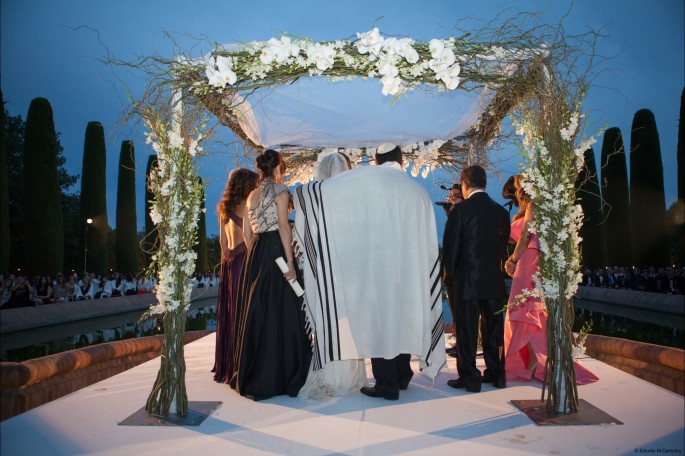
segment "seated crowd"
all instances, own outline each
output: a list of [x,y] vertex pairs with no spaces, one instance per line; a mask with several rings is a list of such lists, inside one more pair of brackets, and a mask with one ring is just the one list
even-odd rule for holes
[[[136,276],[117,272],[106,274],[87,273],[79,277],[78,273],[67,274],[58,273],[54,279],[49,276],[34,276],[32,279],[25,275],[17,275],[11,274],[1,281],[2,285],[0,292],[0,309],[35,306],[47,304],[114,297],[128,295],[151,293],[158,281],[153,277],[148,279],[141,273]],[[218,285],[218,277],[210,271],[204,274],[198,272],[193,280],[195,288],[209,287]]]
[[588,268],[584,268],[582,281],[580,285],[585,286],[620,289],[625,289],[641,291],[679,295],[685,295],[685,270],[681,268],[656,268],[652,266],[647,269],[624,267],[616,267],[598,268],[593,271]]

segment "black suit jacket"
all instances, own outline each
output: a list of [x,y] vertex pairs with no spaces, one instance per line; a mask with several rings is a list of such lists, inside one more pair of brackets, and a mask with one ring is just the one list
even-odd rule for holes
[[454,207],[448,215],[443,238],[443,264],[445,271],[445,283],[456,300],[508,299],[502,272],[502,258],[510,236],[510,224],[508,211],[483,192],[479,192]]

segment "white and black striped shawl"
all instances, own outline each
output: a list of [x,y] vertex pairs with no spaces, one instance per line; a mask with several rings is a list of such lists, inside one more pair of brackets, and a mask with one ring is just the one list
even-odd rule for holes
[[323,181],[308,184],[296,189],[295,206],[296,211],[295,238],[304,254],[305,304],[314,339],[314,368],[319,369],[329,361],[378,357],[391,358],[403,352],[418,356],[423,373],[433,379],[445,363],[444,338],[438,245],[433,206],[426,190],[408,176],[394,163],[380,166],[364,166]]

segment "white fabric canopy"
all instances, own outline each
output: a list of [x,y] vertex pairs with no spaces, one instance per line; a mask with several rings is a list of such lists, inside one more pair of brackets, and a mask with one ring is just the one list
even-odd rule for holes
[[323,77],[303,78],[291,84],[259,89],[247,96],[247,101],[238,107],[240,126],[253,142],[266,148],[276,148],[281,145],[294,145],[308,147],[375,147],[385,142],[393,142],[400,145],[435,140],[448,140],[463,134],[472,126],[489,103],[494,92],[486,88],[476,91],[455,90],[448,92],[424,85],[407,92],[394,102],[392,96],[384,96],[381,92],[381,82],[376,78],[329,81]]

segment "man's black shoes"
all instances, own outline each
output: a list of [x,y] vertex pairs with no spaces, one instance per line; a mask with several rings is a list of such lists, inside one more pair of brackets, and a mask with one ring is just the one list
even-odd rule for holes
[[482,378],[482,383],[492,383],[492,386],[496,388],[505,388],[507,387],[506,380],[505,376],[495,376],[486,374]]
[[453,388],[458,389],[464,389],[469,392],[473,392],[476,393],[481,391],[481,386],[479,382],[477,385],[468,385],[464,382],[462,378],[448,380],[447,385]]
[[400,388],[398,387],[386,387],[382,388],[374,386],[375,387],[362,387],[359,391],[363,394],[370,397],[382,397],[386,400],[398,400]]
[[399,380],[398,382],[400,391],[401,390],[407,390],[409,384],[413,376],[413,373],[412,375]]

